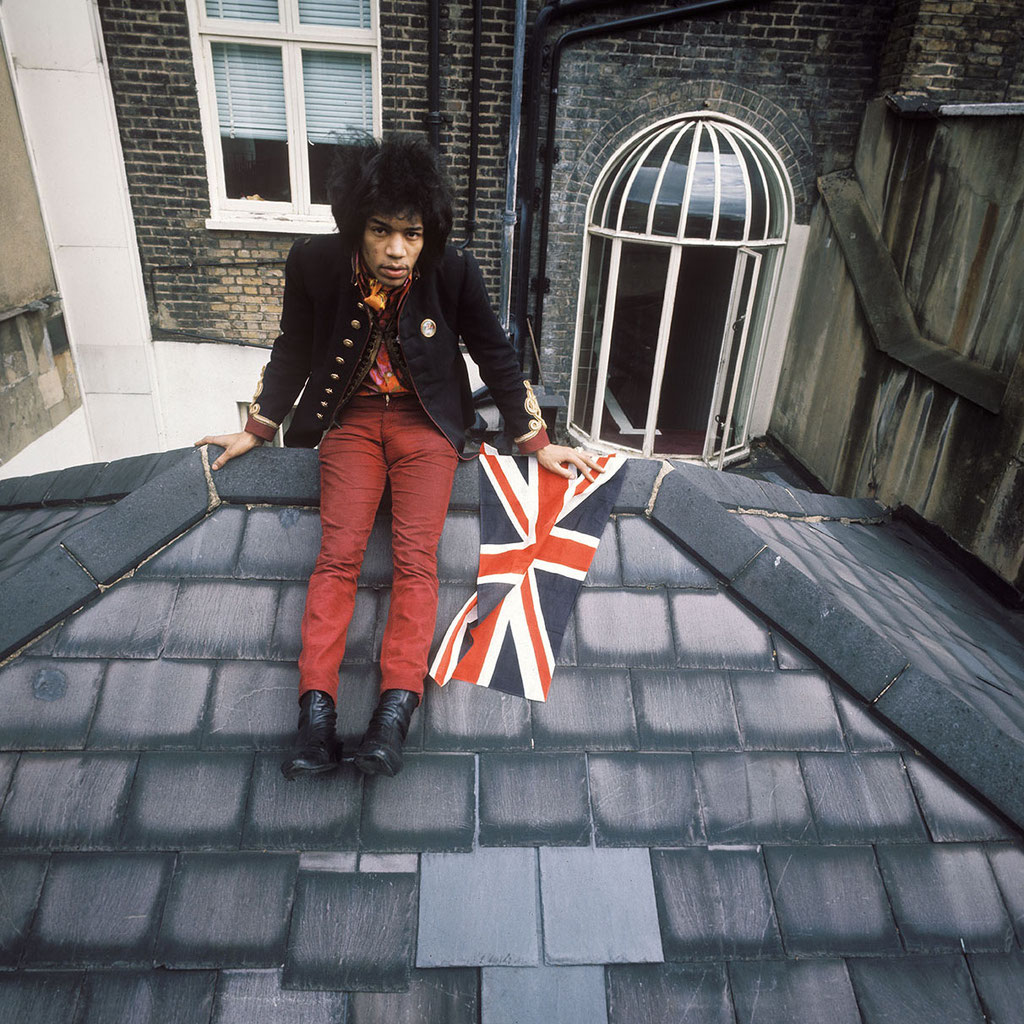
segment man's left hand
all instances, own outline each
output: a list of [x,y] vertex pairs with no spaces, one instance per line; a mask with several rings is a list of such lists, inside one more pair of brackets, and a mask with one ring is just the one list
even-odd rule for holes
[[587,452],[562,445],[549,444],[536,452],[537,459],[542,468],[566,478],[571,478],[573,474],[569,466],[575,466],[587,479],[593,481],[595,473],[602,473],[603,470],[596,460],[595,456]]

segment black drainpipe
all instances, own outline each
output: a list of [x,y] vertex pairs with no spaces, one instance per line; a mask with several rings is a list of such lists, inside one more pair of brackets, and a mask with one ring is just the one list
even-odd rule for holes
[[[561,54],[565,47],[582,39],[623,32],[660,23],[683,19],[695,15],[750,4],[752,0],[699,0],[678,8],[623,18],[568,30],[555,43],[551,57],[548,117],[543,184],[537,199],[541,207],[540,233],[538,243],[538,267],[533,327],[535,338],[540,339],[546,281],[547,244],[550,215],[550,190],[555,148],[554,144]],[[531,219],[529,212],[533,204],[524,201],[520,232],[520,247],[515,307],[517,324],[526,323],[531,263],[530,241]],[[527,146],[532,159],[528,172],[524,166],[523,181],[529,174],[531,191],[535,186],[537,142],[539,131],[539,97],[534,93],[526,131],[534,133]],[[524,190],[521,194],[524,200],[529,198]]]
[[540,10],[532,28],[527,52],[522,101],[525,115],[520,141],[517,211],[518,215],[519,248],[515,260],[515,287],[511,305],[510,332],[522,367],[528,338],[526,323],[530,266],[530,243],[532,232],[532,212],[540,197],[535,196],[539,129],[541,80],[544,36],[546,30],[553,21],[615,4],[622,0],[553,0]]

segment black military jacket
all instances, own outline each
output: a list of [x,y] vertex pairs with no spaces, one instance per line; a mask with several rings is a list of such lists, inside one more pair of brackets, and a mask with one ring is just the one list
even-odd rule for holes
[[[370,315],[352,279],[351,256],[335,233],[302,239],[294,244],[287,259],[281,329],[255,395],[246,429],[270,440],[305,385],[285,441],[288,446],[315,447],[341,407],[355,391],[372,357]],[[480,270],[472,257],[449,245],[438,268],[417,274],[403,303],[399,321],[399,339],[413,387],[425,411],[461,456],[464,445],[464,432],[474,418],[469,381],[458,341],[465,343],[521,451],[532,451],[548,442],[537,401],[518,364],[518,360],[489,303]]]

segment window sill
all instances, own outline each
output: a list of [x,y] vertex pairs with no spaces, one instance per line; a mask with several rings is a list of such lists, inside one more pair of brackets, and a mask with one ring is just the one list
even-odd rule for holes
[[206,230],[301,235],[331,233],[337,229],[332,219],[292,216],[270,217],[220,215],[222,216],[206,218],[205,224]]

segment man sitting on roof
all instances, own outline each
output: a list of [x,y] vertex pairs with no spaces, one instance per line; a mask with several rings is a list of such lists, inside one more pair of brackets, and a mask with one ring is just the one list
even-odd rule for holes
[[466,427],[473,421],[473,408],[460,337],[473,358],[522,454],[534,453],[543,468],[569,478],[573,464],[589,477],[597,463],[571,448],[550,443],[536,398],[488,301],[481,274],[472,257],[446,244],[452,221],[451,197],[434,153],[424,140],[395,137],[340,146],[329,184],[332,212],[340,233],[300,239],[287,258],[281,330],[260,379],[244,431],[200,440],[225,448],[212,469],[272,439],[301,390],[302,395],[284,439],[287,446],[320,447],[322,544],[309,584],[301,631],[298,751],[281,768],[287,779],[335,770],[341,753],[335,735],[339,672],[364,552],[386,481],[392,492],[393,584],[381,655],[381,695],[353,761],[362,772],[395,775],[402,766],[401,750],[412,714],[421,699],[437,608],[436,554]]

